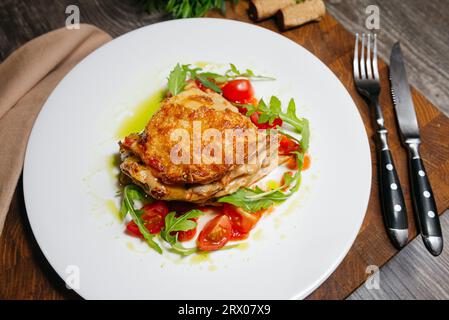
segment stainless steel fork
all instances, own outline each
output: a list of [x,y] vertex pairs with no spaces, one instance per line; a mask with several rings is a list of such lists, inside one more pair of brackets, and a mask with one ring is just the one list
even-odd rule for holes
[[359,93],[365,97],[368,101],[372,110],[377,137],[376,141],[377,145],[377,163],[379,179],[379,190],[384,221],[388,234],[393,244],[399,249],[403,247],[408,241],[408,224],[405,203],[400,183],[388,144],[388,132],[384,125],[384,120],[379,100],[379,95],[381,91],[378,66],[377,51],[377,35],[369,35],[362,34],[361,46],[359,50],[359,34],[356,34],[355,48],[354,52],[353,69],[355,84]]

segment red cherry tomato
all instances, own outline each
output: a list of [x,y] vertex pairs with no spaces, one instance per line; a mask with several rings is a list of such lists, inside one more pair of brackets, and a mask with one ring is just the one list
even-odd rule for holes
[[246,107],[238,107],[238,109],[241,114],[246,116],[247,112],[248,111]]
[[238,80],[233,80],[225,84],[222,89],[224,97],[228,100],[234,103],[244,104],[251,103],[254,96],[254,90],[252,86],[250,81],[246,79],[236,79]]
[[219,215],[207,223],[203,230],[201,231],[197,240],[197,245],[200,250],[205,251],[212,251],[217,250],[225,246],[227,242],[231,239],[232,233],[232,228],[230,220],[227,215]]
[[250,118],[253,123],[260,129],[270,129],[274,128],[278,126],[282,126],[283,122],[280,118],[276,118],[270,126],[269,122],[263,123],[259,123],[259,117],[261,113],[262,112],[257,111],[252,114]]
[[225,203],[223,207],[223,214],[229,217],[231,222],[232,230],[232,235],[231,240],[242,240],[247,238],[250,232],[254,227],[257,223],[260,218],[260,213],[250,213],[245,211],[230,204]]
[[[146,205],[141,209],[145,212],[141,216],[145,226],[150,233],[154,234],[158,234],[164,226],[165,222],[165,218],[169,211],[167,206],[164,201],[158,201]],[[142,237],[142,235],[134,221],[132,221],[127,224],[127,230],[132,234],[137,236]]]
[[130,221],[126,226],[127,231],[131,234],[138,237],[143,237],[137,225],[134,221]]
[[291,170],[298,170],[298,163],[297,158],[296,156],[292,156],[288,161],[286,164],[286,167]]
[[297,143],[290,139],[286,136],[282,135],[279,144],[279,154],[282,155],[288,155],[292,152],[295,151],[299,151],[300,147]]

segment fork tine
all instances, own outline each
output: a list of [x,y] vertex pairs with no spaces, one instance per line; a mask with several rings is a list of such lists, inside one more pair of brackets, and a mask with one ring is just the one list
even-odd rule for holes
[[361,54],[360,65],[360,69],[361,79],[366,79],[365,61],[365,35],[363,32],[362,37]]
[[377,34],[374,34],[374,41],[373,58],[373,66],[374,78],[375,80],[379,80],[378,62],[377,57]]
[[353,67],[354,78],[357,79],[359,79],[359,66],[358,55],[359,39],[359,35],[360,34],[356,33],[355,46],[354,52]]
[[367,77],[368,79],[372,79],[372,74],[371,57],[371,34],[368,34],[367,45],[367,57],[366,61]]

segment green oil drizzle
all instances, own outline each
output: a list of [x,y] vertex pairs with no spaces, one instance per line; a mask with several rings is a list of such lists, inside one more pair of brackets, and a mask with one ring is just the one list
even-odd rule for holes
[[279,182],[274,180],[271,180],[267,182],[267,186],[269,190],[273,190],[278,188],[280,187],[280,183]]
[[208,66],[210,63],[211,65],[211,63],[204,61],[199,61],[194,64],[194,65],[200,68],[204,68]]
[[119,221],[121,220],[120,215],[119,209],[117,207],[114,201],[112,200],[105,200],[104,205],[105,203],[105,206],[117,219]]
[[239,248],[238,249],[243,251],[248,249],[249,248],[249,244],[246,242],[245,242],[238,244],[239,245],[235,248]]
[[252,238],[257,241],[262,239],[262,229],[257,230],[255,233],[254,233]]
[[110,177],[115,181],[118,179],[120,172],[119,165],[120,167],[120,156],[119,152],[108,157],[107,162],[107,171]]
[[192,256],[190,260],[190,264],[200,264],[206,262],[211,262],[211,260],[208,252],[198,252],[196,255]]
[[212,272],[216,271],[218,268],[218,267],[214,265],[210,265],[208,268],[209,271]]
[[116,135],[118,139],[121,139],[132,133],[138,133],[142,131],[145,127],[153,115],[159,110],[161,101],[162,101],[166,94],[166,90],[159,90],[136,107],[132,110],[133,114],[125,119],[119,128]]

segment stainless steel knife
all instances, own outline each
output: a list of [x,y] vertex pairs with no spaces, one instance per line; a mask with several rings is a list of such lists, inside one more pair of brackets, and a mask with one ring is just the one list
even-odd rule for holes
[[407,79],[405,66],[400,44],[398,41],[393,47],[390,58],[390,76],[393,100],[403,144],[409,150],[409,170],[413,204],[418,227],[423,239],[425,245],[432,255],[437,256],[442,252],[443,246],[442,232],[433,192],[427,176],[425,168],[419,152],[419,147],[421,142],[418,124],[411,94],[409,85]]

